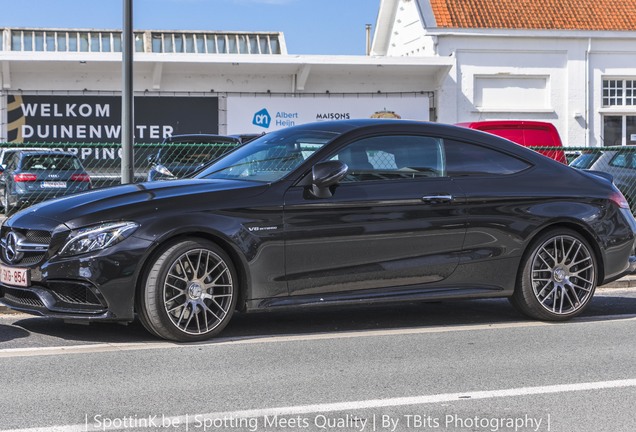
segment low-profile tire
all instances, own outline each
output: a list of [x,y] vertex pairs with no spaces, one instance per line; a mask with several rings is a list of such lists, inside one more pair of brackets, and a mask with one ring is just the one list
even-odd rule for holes
[[2,205],[4,214],[8,217],[9,216],[15,211],[15,207],[10,205],[9,201],[8,192],[6,188],[5,188],[3,196],[3,201]]
[[146,329],[155,335],[165,339],[186,342],[206,340],[219,334],[230,320],[236,306],[238,294],[238,280],[234,266],[228,255],[217,245],[207,240],[189,239],[168,246],[158,253],[147,271],[138,298],[138,310],[140,320]]
[[516,288],[510,302],[522,313],[532,318],[549,321],[564,321],[582,313],[588,305],[595,292],[598,275],[598,264],[593,250],[587,240],[573,230],[563,228],[551,230],[543,234],[531,244],[522,260]]

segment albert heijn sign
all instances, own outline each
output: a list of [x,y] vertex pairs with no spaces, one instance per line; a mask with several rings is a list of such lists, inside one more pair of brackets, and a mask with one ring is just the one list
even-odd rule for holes
[[[33,143],[69,142],[76,143],[112,143],[121,141],[121,98],[116,96],[55,96],[23,95],[25,96],[8,96],[8,140],[12,142]],[[165,137],[175,134],[218,133],[218,97],[187,97],[141,96],[134,99],[135,141],[142,143],[161,142]]]

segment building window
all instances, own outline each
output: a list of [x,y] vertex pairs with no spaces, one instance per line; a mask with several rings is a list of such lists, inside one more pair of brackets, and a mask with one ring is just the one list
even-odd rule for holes
[[603,107],[624,106],[636,106],[636,80],[624,79],[608,79],[603,81],[603,94],[602,101]]
[[245,54],[280,54],[281,50],[277,35],[257,34],[231,34],[221,33],[217,34],[203,33],[158,33],[152,32],[150,39],[152,44],[150,49],[155,53],[170,53]]
[[636,145],[636,115],[605,115],[603,118],[603,146]]
[[[136,52],[146,52],[163,53],[256,54],[282,54],[278,34],[244,34],[175,32],[135,32],[134,37],[134,48]],[[8,49],[15,51],[83,52],[122,52],[122,32],[30,30],[11,29],[8,41],[4,41],[4,34],[0,31],[0,50],[6,42]],[[146,43],[150,44],[147,48]]]

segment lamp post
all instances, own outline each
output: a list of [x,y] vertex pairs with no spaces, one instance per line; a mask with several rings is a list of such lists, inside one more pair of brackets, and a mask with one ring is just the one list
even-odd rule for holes
[[121,145],[122,149],[121,162],[121,184],[132,183],[134,174],[134,153],[133,149],[134,135],[134,109],[133,86],[133,51],[134,47],[133,32],[133,0],[123,0],[123,20],[122,43],[122,98]]

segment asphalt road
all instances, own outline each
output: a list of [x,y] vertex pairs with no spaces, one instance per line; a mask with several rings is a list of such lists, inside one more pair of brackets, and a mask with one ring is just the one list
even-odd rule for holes
[[18,315],[0,315],[0,430],[65,431],[101,430],[248,431],[488,431],[633,432],[636,428],[633,412],[636,400],[636,290],[599,290],[587,314],[568,323],[552,324],[525,320],[503,300],[464,301],[237,315],[220,338],[208,343],[183,345],[164,342],[149,336],[139,324],[76,326],[54,320]]

